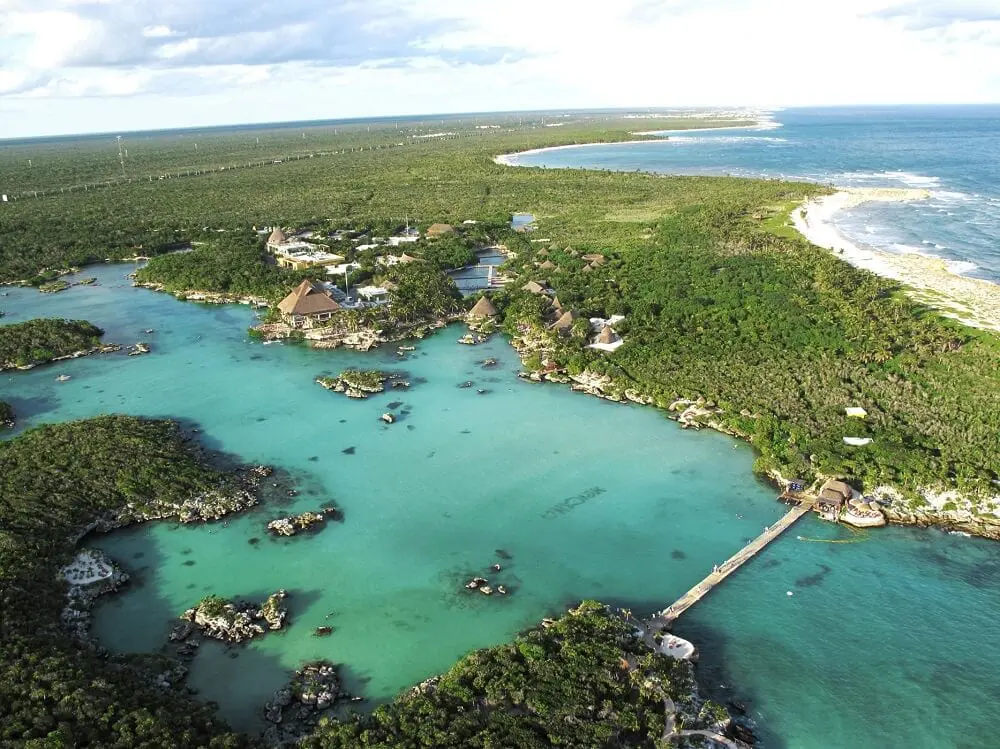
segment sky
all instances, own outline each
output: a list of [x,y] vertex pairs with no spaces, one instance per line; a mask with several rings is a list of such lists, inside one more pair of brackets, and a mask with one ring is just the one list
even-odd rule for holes
[[491,0],[0,0],[0,138],[242,123],[433,113],[617,107],[780,107],[842,105],[1000,102],[1000,0]]

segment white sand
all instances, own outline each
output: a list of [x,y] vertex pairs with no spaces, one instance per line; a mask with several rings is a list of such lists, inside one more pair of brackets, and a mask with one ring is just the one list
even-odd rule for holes
[[672,133],[685,133],[726,130],[761,130],[772,129],[781,125],[771,120],[763,119],[752,125],[726,125],[704,128],[683,128],[662,130],[636,131],[629,134],[639,136],[650,136],[637,140],[607,142],[598,141],[583,143],[539,148],[513,153],[499,155],[493,158],[496,163],[507,166],[517,166],[516,157],[521,156],[553,151],[600,145],[618,145],[642,143],[670,143],[669,138],[652,137]]
[[796,229],[812,243],[836,253],[838,257],[855,266],[907,285],[911,296],[970,326],[1000,331],[1000,286],[984,280],[966,277],[955,273],[947,260],[918,254],[897,254],[853,243],[832,224],[836,212],[874,201],[893,202],[922,200],[931,196],[927,190],[876,188],[872,189],[845,189],[831,195],[808,201],[791,214]]

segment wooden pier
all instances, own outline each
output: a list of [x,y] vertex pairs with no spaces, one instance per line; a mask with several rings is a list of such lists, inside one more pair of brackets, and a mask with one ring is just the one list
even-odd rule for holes
[[814,501],[810,499],[800,501],[780,519],[774,524],[766,528],[764,532],[745,546],[668,607],[654,616],[649,622],[650,631],[661,631],[666,629],[689,608],[699,601],[731,574],[748,561],[807,513],[813,509]]

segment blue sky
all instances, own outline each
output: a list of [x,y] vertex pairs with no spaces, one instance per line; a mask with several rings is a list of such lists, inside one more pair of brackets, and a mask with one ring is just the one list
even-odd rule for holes
[[798,106],[856,104],[1000,102],[1000,0],[613,0],[111,0],[0,0],[0,137],[375,115],[560,108],[680,106]]

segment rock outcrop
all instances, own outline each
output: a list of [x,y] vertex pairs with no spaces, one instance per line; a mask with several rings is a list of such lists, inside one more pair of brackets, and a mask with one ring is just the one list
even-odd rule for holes
[[304,664],[294,675],[288,684],[277,691],[264,708],[264,718],[273,725],[264,733],[264,741],[271,745],[280,745],[294,742],[314,729],[322,714],[340,702],[352,698],[343,691],[337,665],[321,660]]
[[234,602],[212,595],[205,597],[196,606],[185,611],[180,617],[182,623],[174,627],[169,637],[170,641],[187,643],[196,632],[203,636],[229,643],[242,643],[271,631],[283,629],[287,618],[287,610],[281,605],[288,592],[280,590],[267,598],[263,604],[245,601]]
[[334,520],[339,513],[335,508],[324,508],[323,512],[316,512],[308,511],[299,515],[284,517],[270,521],[267,526],[268,531],[277,536],[289,537],[294,536],[303,531],[316,531],[325,526],[328,516],[334,516]]

